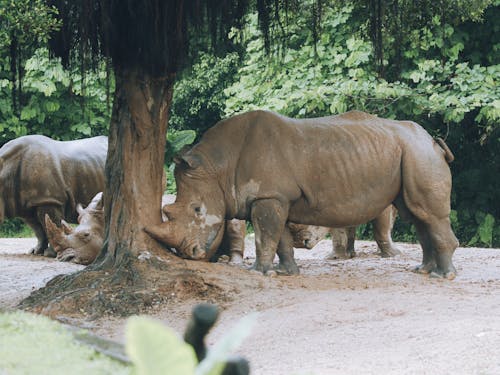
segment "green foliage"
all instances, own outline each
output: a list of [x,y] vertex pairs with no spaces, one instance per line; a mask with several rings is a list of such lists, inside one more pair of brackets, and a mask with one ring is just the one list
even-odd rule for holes
[[7,49],[11,45],[12,38],[16,38],[18,44],[26,45],[37,44],[46,41],[51,33],[60,28],[60,22],[56,19],[57,11],[54,7],[48,6],[44,0],[0,0],[0,51]]
[[[200,375],[221,375],[227,356],[236,349],[249,334],[256,321],[256,314],[247,315],[209,350],[205,359],[199,365],[192,347],[180,339],[174,331],[159,322],[145,316],[136,316],[128,319],[126,327],[126,352],[131,361],[131,365],[118,362],[100,353],[76,340],[75,336],[80,336],[83,332],[78,332],[74,335],[59,323],[51,320],[46,317],[18,311],[10,313],[0,313],[0,373],[13,374],[130,374],[145,375],[160,374],[183,375],[193,374]],[[48,348],[45,344],[50,344]]]
[[197,361],[196,356],[192,347],[181,340],[174,331],[160,323],[149,318],[143,317],[130,317],[127,323],[126,330],[126,349],[127,353],[134,365],[135,372],[139,375],[145,375],[167,373],[175,375],[193,374],[196,367]]
[[167,135],[166,149],[165,151],[164,168],[167,178],[167,185],[166,192],[170,194],[176,194],[176,185],[174,176],[173,172],[175,167],[173,160],[176,155],[180,151],[185,147],[193,143],[196,138],[196,132],[193,130],[170,130]]
[[239,58],[236,53],[230,53],[221,58],[202,52],[192,66],[183,73],[175,85],[174,90],[174,95],[169,122],[170,129],[193,129],[197,131],[199,135],[222,118],[225,99],[224,88],[233,82]]
[[23,221],[19,218],[15,218],[11,219],[6,219],[4,222],[0,224],[0,237],[11,237],[20,238],[33,237],[34,234],[30,227],[26,226]]
[[249,334],[256,321],[256,314],[250,314],[240,320],[238,324],[234,327],[209,350],[205,359],[198,365],[196,356],[192,347],[180,339],[174,331],[158,322],[147,317],[132,317],[128,320],[126,328],[126,350],[132,361],[136,375],[158,374],[187,375],[191,374],[202,375],[216,375],[221,374],[229,354],[236,349]]
[[0,87],[0,123],[2,128],[1,143],[26,134],[44,134],[56,139],[66,140],[87,137],[106,133],[109,121],[109,111],[107,107],[107,100],[104,69],[94,72],[87,72],[82,79],[81,72],[77,71],[70,72],[64,69],[58,59],[49,59],[48,51],[40,48],[24,65],[25,74],[22,81],[23,91],[23,104],[19,117],[13,112],[11,98],[8,93],[12,83],[4,82]]
[[195,141],[196,137],[196,132],[193,130],[170,130],[167,135],[167,139],[165,157],[165,164],[170,165],[174,159],[175,155],[185,147],[191,144]]
[[0,313],[0,373],[13,375],[20,374],[49,374],[53,375],[78,374],[131,374],[131,368],[97,352],[89,346],[83,345],[76,341],[72,334],[62,325],[45,317],[18,311],[10,313]]

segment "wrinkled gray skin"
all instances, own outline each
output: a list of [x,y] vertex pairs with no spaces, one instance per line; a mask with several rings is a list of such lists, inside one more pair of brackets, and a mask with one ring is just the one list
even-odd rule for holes
[[310,119],[292,119],[267,111],[252,111],[221,121],[206,132],[200,142],[189,151],[176,160],[177,201],[163,208],[169,221],[145,229],[151,236],[191,258],[195,259],[203,257],[221,237],[226,218],[251,219],[255,231],[256,259],[253,268],[264,273],[273,271],[273,260],[276,252],[280,259],[279,270],[293,274],[299,271],[293,257],[293,238],[286,224],[287,220],[297,223],[329,227],[352,227],[372,220],[391,204],[396,206],[401,217],[414,223],[423,251],[423,261],[415,271],[452,279],[457,274],[451,258],[458,243],[449,221],[450,208],[451,176],[448,162],[454,160],[451,152],[442,140],[435,140],[420,126],[414,122],[384,119],[361,112],[355,111],[336,116]]
[[0,223],[6,218],[19,217],[32,228],[39,242],[30,252],[36,254],[43,254],[48,248],[48,243],[44,218],[47,213],[54,222],[59,223],[63,217],[68,221],[75,223],[77,219],[76,203],[81,202],[86,205],[99,191],[104,190],[104,167],[107,154],[108,138],[104,136],[72,141],[56,141],[41,135],[28,135],[13,140],[5,144],[0,150]]
[[[293,247],[298,248],[304,248],[311,249],[328,234],[331,234],[333,248],[332,252],[327,255],[326,259],[348,259],[356,256],[354,246],[355,241],[356,227],[340,228],[330,228],[292,223],[288,222],[288,226],[294,239]],[[395,256],[401,253],[397,248],[392,241],[391,233],[397,213],[396,209],[392,204],[372,221],[373,225],[375,241],[376,241],[382,257],[390,257]]]
[[49,243],[54,249],[57,255],[57,259],[61,261],[70,261],[79,264],[87,265],[93,262],[101,250],[104,240],[104,209],[102,195],[100,191],[85,209],[81,204],[77,204],[78,220],[79,225],[73,229],[63,220],[61,222],[61,227],[57,227],[51,220],[47,214],[45,217],[45,221]]
[[[240,264],[243,262],[244,246],[245,248],[244,240],[246,233],[246,224],[244,220],[233,219],[225,221],[224,233],[220,242],[217,246],[214,253],[209,252],[205,253],[205,258],[202,259],[206,261],[208,260],[214,262],[219,260],[223,256],[228,258],[229,263],[234,264]],[[176,195],[172,194],[164,194],[162,197],[162,208],[166,205],[173,204],[176,200]],[[168,218],[163,209],[162,209],[162,220],[167,222]]]

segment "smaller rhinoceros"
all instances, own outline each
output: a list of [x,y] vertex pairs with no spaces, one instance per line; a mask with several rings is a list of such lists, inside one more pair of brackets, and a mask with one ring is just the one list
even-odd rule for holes
[[[326,259],[348,259],[355,256],[354,242],[355,242],[356,227],[338,228],[330,228],[310,225],[298,224],[288,222],[287,224],[293,237],[293,246],[297,248],[304,248],[311,249],[329,233],[332,238],[333,251],[327,255]],[[391,237],[391,233],[397,213],[397,209],[392,205],[387,208],[377,217],[373,221],[374,236],[380,251],[381,257],[391,257],[401,253],[394,244]]]
[[45,215],[45,222],[49,242],[54,249],[57,255],[57,259],[61,261],[71,261],[75,263],[87,265],[94,261],[102,247],[104,239],[104,214],[102,192],[98,192],[87,207],[83,208],[81,204],[77,204],[78,220],[79,225],[73,229],[63,220],[61,222],[61,228],[57,227],[52,221],[48,215]]

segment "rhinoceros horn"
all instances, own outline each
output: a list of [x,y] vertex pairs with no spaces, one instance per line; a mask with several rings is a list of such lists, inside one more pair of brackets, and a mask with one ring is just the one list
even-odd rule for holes
[[174,242],[175,238],[174,232],[171,225],[168,221],[160,224],[147,227],[144,228],[144,231],[150,235],[150,236],[159,241],[166,244],[170,244]]
[[64,240],[65,236],[65,234],[62,229],[57,226],[50,218],[48,214],[45,214],[45,225],[46,227],[48,240],[53,249],[57,249],[61,246]]
[[61,220],[61,226],[64,232],[64,234],[68,235],[72,233],[73,232],[73,228],[64,220]]

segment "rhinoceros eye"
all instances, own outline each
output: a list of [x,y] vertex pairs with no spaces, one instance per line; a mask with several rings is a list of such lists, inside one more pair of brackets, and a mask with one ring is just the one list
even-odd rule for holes
[[201,211],[201,207],[197,206],[194,208],[194,209],[196,213],[200,213]]

